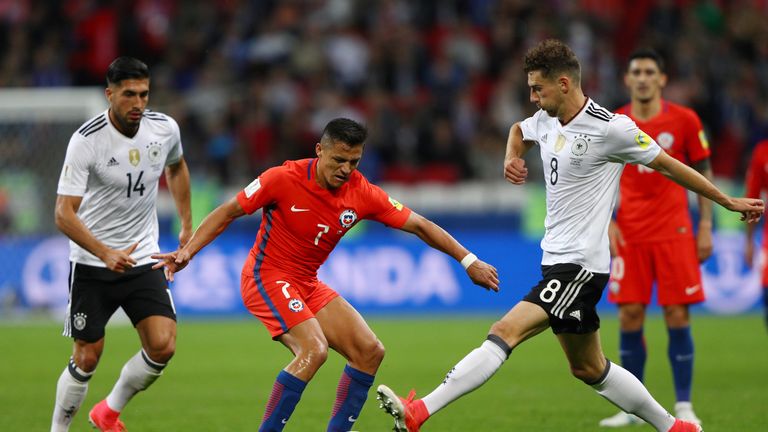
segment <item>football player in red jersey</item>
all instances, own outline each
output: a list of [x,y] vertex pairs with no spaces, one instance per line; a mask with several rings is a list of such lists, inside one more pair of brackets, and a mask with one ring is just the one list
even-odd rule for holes
[[317,270],[344,235],[361,219],[371,219],[416,235],[429,245],[461,262],[473,282],[487,289],[498,291],[498,276],[495,268],[480,260],[440,227],[391,198],[380,188],[370,183],[356,169],[362,157],[367,132],[363,126],[349,119],[336,119],[328,123],[316,148],[317,158],[292,161],[266,171],[231,199],[210,213],[184,247],[172,253],[156,255],[159,267],[165,265],[169,274],[183,269],[196,253],[215,238],[235,219],[262,209],[262,222],[254,244],[242,269],[241,288],[242,297],[247,309],[266,326],[273,338],[287,347],[296,357],[278,374],[259,431],[280,431],[288,421],[307,383],[326,360],[329,346],[349,360],[341,377],[327,431],[350,431],[359,415],[384,354],[384,347],[357,311],[335,291],[317,279]]
[[[690,402],[694,349],[690,328],[689,305],[705,300],[699,265],[712,253],[712,202],[698,195],[700,218],[695,232],[688,209],[687,190],[659,173],[640,165],[626,165],[620,181],[620,197],[615,220],[609,227],[612,267],[608,298],[612,302],[618,304],[620,325],[620,354],[622,365],[642,381],[647,353],[643,332],[646,309],[651,300],[652,285],[656,284],[658,302],[662,306],[669,337],[668,355],[672,368],[676,397],[676,417],[699,424]],[[699,117],[691,110],[663,99],[662,90],[667,81],[663,59],[654,50],[637,50],[630,57],[624,81],[631,95],[631,102],[616,111],[628,116],[672,156],[689,165],[711,180],[710,151]],[[642,422],[637,417],[621,412],[600,422],[600,426],[615,427]]]
[[[768,191],[768,139],[758,142],[753,152],[746,178],[746,197],[759,197],[763,192]],[[747,224],[746,235],[746,243],[745,256],[746,264],[751,268],[754,256],[754,240],[753,240],[756,223]],[[762,262],[761,269],[762,275],[761,282],[763,289],[764,312],[766,325],[768,325],[768,265]],[[768,224],[764,226],[762,245],[763,257],[768,256]]]

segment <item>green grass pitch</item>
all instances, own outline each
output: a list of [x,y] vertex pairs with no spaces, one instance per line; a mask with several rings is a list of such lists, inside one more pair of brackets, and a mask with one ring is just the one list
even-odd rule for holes
[[[254,318],[231,321],[181,321],[176,356],[162,378],[149,391],[138,395],[121,415],[130,431],[256,431],[276,373],[291,359],[286,349],[270,340],[266,332]],[[548,331],[518,347],[504,366],[486,385],[449,406],[425,424],[424,431],[599,431],[597,421],[617,410],[586,386],[571,378],[563,355],[555,338]],[[722,317],[696,315],[693,326],[697,352],[694,382],[694,404],[707,432],[768,431],[768,336],[760,316]],[[0,371],[0,431],[48,431],[57,377],[66,364],[72,343],[61,335],[58,324],[5,324],[0,324],[3,366]],[[481,343],[494,317],[475,318],[373,319],[368,320],[388,350],[375,384],[384,383],[402,393],[414,387],[420,396],[431,390],[460,358]],[[324,431],[334,399],[337,380],[344,363],[334,352],[305,392],[285,431]],[[126,359],[138,350],[138,338],[130,326],[109,327],[104,357],[91,383],[86,402],[74,421],[71,431],[89,430],[86,419],[88,409],[107,394]],[[659,316],[651,316],[646,330],[649,352],[646,385],[667,409],[674,403],[670,369],[666,357],[666,334]],[[379,410],[373,389],[355,429],[362,432],[391,431],[391,420]],[[609,358],[617,358],[617,321],[605,314],[602,331],[603,345]],[[623,430],[652,431],[650,426],[635,426]]]

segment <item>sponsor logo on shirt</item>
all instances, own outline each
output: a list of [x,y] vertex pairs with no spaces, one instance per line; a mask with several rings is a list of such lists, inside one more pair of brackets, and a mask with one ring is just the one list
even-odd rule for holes
[[350,209],[347,209],[342,212],[339,218],[340,224],[345,228],[349,228],[354,224],[357,219],[357,215],[355,211]]
[[113,157],[111,157],[107,164],[107,167],[119,166],[119,162]]

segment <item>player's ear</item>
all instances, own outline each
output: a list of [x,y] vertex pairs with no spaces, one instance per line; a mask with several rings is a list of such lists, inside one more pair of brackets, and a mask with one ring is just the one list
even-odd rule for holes
[[318,158],[321,156],[322,150],[322,146],[320,142],[316,143],[316,147],[315,148],[316,154]]
[[568,93],[570,89],[571,81],[571,80],[567,75],[563,75],[558,78],[557,82],[559,88],[562,93]]
[[113,91],[111,87],[109,85],[107,88],[106,86],[104,93],[107,100],[107,101],[111,103],[111,97],[113,93]]
[[666,86],[667,82],[667,76],[665,73],[661,73],[660,76],[660,80],[659,82],[661,87],[663,88]]

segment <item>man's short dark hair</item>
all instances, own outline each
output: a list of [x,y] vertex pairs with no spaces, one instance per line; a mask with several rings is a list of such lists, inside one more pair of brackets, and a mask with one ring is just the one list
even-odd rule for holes
[[560,74],[567,74],[578,83],[580,83],[581,70],[579,62],[573,51],[565,44],[562,41],[554,39],[546,39],[528,51],[524,58],[524,71],[527,73],[534,71],[540,71],[542,76],[548,79]]
[[146,64],[139,60],[132,57],[122,56],[115,59],[108,67],[106,77],[107,85],[117,84],[126,79],[142,79],[149,78],[149,70]]
[[654,61],[657,65],[659,69],[662,73],[666,73],[665,67],[665,63],[663,57],[655,50],[651,48],[639,48],[631,53],[627,61],[627,68],[629,68],[629,64],[636,59],[649,59]]
[[322,134],[321,141],[324,144],[331,144],[334,142],[342,142],[352,147],[360,145],[364,143],[367,137],[367,129],[362,125],[352,120],[345,118],[338,118],[329,122],[324,129]]

